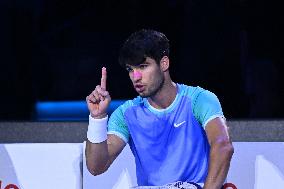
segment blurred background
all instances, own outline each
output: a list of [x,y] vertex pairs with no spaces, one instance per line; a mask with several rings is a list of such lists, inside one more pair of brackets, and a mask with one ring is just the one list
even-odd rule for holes
[[200,86],[213,92],[219,97],[226,117],[230,119],[279,119],[284,117],[283,105],[284,85],[283,71],[282,34],[280,30],[283,23],[280,7],[272,1],[264,0],[242,0],[238,1],[214,0],[123,0],[106,0],[102,1],[94,0],[0,0],[0,9],[0,120],[35,120],[35,105],[40,102],[84,101],[86,96],[91,92],[100,81],[101,67],[106,66],[108,70],[108,88],[113,100],[133,99],[137,95],[132,86],[127,73],[118,64],[118,53],[122,43],[133,32],[142,28],[158,30],[166,34],[170,41],[171,47],[170,57],[171,61],[171,74],[174,81],[194,86]]

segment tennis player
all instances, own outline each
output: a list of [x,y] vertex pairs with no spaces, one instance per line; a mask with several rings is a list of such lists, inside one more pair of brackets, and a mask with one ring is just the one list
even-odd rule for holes
[[86,156],[88,169],[94,176],[105,172],[127,144],[129,144],[135,159],[138,186],[166,186],[170,183],[181,183],[175,187],[180,188],[184,185],[193,183],[207,189],[220,189],[225,181],[233,152],[233,147],[228,134],[228,129],[220,103],[215,94],[200,87],[190,86],[172,81],[169,71],[170,66],[169,51],[169,42],[165,34],[152,30],[141,30],[132,34],[125,42],[120,52],[119,63],[127,70],[134,87],[138,94],[136,98],[127,101],[116,109],[109,118],[107,114],[107,109],[111,101],[111,97],[107,90],[107,68],[102,68],[101,84],[96,86],[95,90],[85,98],[90,112],[87,136]]

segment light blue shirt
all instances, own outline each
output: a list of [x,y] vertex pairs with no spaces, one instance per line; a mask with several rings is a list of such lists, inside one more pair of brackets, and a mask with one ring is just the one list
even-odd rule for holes
[[171,105],[165,109],[156,109],[150,105],[147,99],[139,96],[132,100],[127,101],[116,109],[111,116],[108,123],[108,133],[116,135],[129,144],[135,158],[137,179],[138,185],[163,185],[171,182],[180,181],[185,181],[199,183],[204,183],[208,172],[208,165],[210,148],[204,128],[209,121],[217,117],[223,117],[222,109],[218,99],[213,93],[198,87],[193,87],[180,84],[177,84],[178,92],[175,99]]

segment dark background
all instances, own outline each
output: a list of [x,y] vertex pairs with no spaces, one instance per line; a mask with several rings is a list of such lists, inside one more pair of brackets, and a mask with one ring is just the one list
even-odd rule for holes
[[215,0],[112,0],[76,0],[0,0],[0,85],[0,120],[33,120],[34,104],[40,101],[55,101],[84,100],[100,81],[101,67],[106,66],[108,70],[108,89],[113,99],[127,99],[137,96],[126,73],[118,64],[117,58],[119,49],[124,40],[134,31],[144,28],[157,30],[166,34],[171,44],[171,74],[174,81],[194,86],[200,86],[213,92],[220,98],[226,117],[231,119],[278,118],[283,118],[283,98],[284,90],[282,40],[281,28],[283,21],[281,6],[272,1],[264,0],[243,0],[239,1]]

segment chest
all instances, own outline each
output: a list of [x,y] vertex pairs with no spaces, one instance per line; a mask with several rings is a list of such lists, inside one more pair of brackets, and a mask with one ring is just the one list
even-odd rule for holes
[[172,137],[182,138],[187,137],[194,134],[197,130],[201,128],[199,124],[196,120],[192,112],[192,109],[189,102],[179,104],[170,111],[162,111],[160,112],[156,111],[152,111],[144,106],[138,106],[132,109],[125,113],[127,124],[130,134],[131,138],[135,141],[151,141],[154,143],[158,142],[158,144],[160,140],[166,140]]

